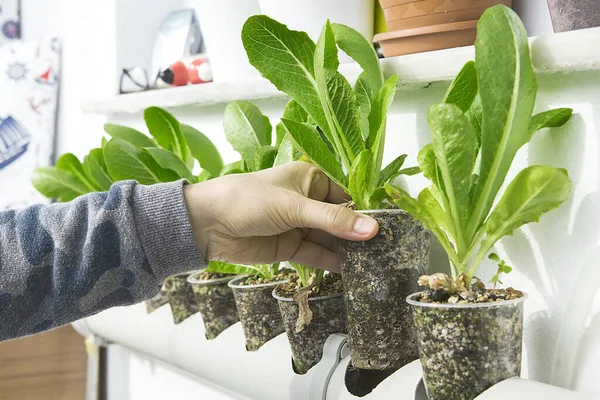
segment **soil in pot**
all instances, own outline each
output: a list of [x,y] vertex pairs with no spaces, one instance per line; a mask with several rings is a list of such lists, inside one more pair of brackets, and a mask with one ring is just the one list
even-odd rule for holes
[[190,273],[186,273],[169,277],[165,282],[165,287],[172,312],[174,323],[179,324],[191,316],[198,312],[198,308],[192,287],[187,281]]
[[501,4],[511,7],[513,0],[380,0],[389,30],[389,32],[376,35],[374,39],[381,47],[385,57],[389,57],[430,51],[471,45],[475,42],[477,22],[485,10],[490,7]]
[[423,378],[429,400],[472,400],[492,386],[504,380],[520,376],[523,333],[523,303],[526,297],[523,293],[512,289],[500,290],[488,290],[481,286],[472,290],[468,294],[451,296],[431,290],[409,296],[407,300],[411,305],[413,311],[421,362],[423,367]]
[[214,339],[226,329],[232,325],[239,321],[237,310],[233,293],[228,286],[229,281],[238,278],[238,276],[217,274],[203,271],[192,274],[188,278],[188,282],[192,287],[196,300],[199,311],[202,317],[205,328],[205,335],[208,340]]
[[167,292],[164,285],[161,288],[159,293],[151,299],[145,302],[146,308],[147,313],[150,314],[169,302]]
[[596,27],[600,26],[600,1],[596,0],[548,0],[548,4],[555,33],[581,29]]
[[353,366],[360,369],[382,370],[397,369],[418,358],[418,354],[411,313],[404,298],[418,289],[417,280],[424,272],[429,261],[430,234],[421,223],[415,220],[407,213],[401,210],[380,210],[367,213],[378,221],[380,228],[375,238],[366,242],[339,241],[339,249],[346,307],[347,311],[350,354]]
[[[293,298],[298,295],[298,278],[292,278],[289,283],[277,286],[273,292],[273,296],[277,299],[292,353],[292,363],[294,372],[300,375],[305,374],[322,359],[323,351],[323,346],[330,335],[336,333],[347,333],[346,320],[346,311],[343,298],[341,277],[337,274],[327,274],[320,285],[309,289],[307,305],[312,314],[311,318],[305,318],[306,314],[300,310],[299,304],[301,300],[297,301]],[[302,313],[303,318],[299,321],[299,317]]]
[[279,309],[278,302],[272,295],[274,288],[278,285],[284,283],[288,280],[290,274],[294,274],[293,270],[285,270],[276,275],[273,280],[267,281],[245,276],[230,281],[228,285],[233,291],[239,318],[244,332],[246,343],[246,349],[249,351],[256,351],[270,340],[285,332],[283,321]]

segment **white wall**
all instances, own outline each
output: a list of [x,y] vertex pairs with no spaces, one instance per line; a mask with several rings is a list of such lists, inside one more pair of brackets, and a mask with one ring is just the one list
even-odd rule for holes
[[151,80],[156,76],[157,71],[150,71],[153,45],[158,30],[165,17],[172,11],[185,7],[185,0],[146,0],[142,2],[138,0],[117,0],[116,20],[117,52],[117,69],[119,73],[124,68],[140,67],[146,69]]
[[229,393],[207,381],[202,381],[190,374],[172,367],[159,361],[149,359],[143,355],[131,351],[118,345],[110,345],[108,355],[109,368],[107,374],[108,383],[107,400],[133,400],[166,399],[187,400],[198,399],[221,400],[245,400],[233,394]]
[[63,47],[60,94],[58,131],[56,153],[73,152],[80,157],[99,142],[97,138],[89,133],[101,129],[103,118],[83,114],[80,107],[83,102],[100,97],[106,97],[116,93],[117,77],[116,71],[115,0],[89,0],[85,1],[71,0],[22,0],[23,26],[23,39],[32,40],[45,36],[57,36],[61,38]]

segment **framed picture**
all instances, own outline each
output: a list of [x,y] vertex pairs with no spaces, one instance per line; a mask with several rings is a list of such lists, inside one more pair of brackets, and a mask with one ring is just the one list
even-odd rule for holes
[[35,203],[47,203],[46,199],[35,191],[30,181],[31,172],[38,167],[51,165],[54,151],[57,115],[59,75],[60,45],[57,38],[40,41],[28,42],[14,41],[0,45],[0,209],[19,208]]
[[18,39],[21,37],[20,8],[20,0],[0,0],[0,43]]

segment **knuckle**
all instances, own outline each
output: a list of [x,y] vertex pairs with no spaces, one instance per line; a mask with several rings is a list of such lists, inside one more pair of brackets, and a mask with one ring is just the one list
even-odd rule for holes
[[337,227],[344,223],[347,215],[344,208],[340,206],[329,205],[327,212],[327,221],[331,227]]
[[304,196],[322,200],[326,197],[329,189],[329,184],[328,179],[324,173],[317,167],[313,165],[307,164],[309,166],[302,182],[301,187],[301,192]]

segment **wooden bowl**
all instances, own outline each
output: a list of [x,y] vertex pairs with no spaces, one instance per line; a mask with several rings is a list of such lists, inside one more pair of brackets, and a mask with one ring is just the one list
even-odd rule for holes
[[477,20],[473,21],[467,21],[395,31],[379,34],[375,36],[374,41],[380,45],[385,57],[389,57],[444,49],[471,45],[475,42],[477,30]]

